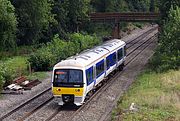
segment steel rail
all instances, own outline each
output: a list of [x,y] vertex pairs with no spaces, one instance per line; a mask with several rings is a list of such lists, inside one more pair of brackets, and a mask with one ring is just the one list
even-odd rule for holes
[[0,120],[1,121],[4,119],[8,117],[19,110],[20,109],[29,103],[41,96],[45,93],[51,90],[51,88],[47,88],[49,89],[46,89],[40,93],[36,95],[32,98],[23,103],[10,111],[1,117]]
[[[157,29],[159,27],[156,27],[152,28],[142,34],[134,39],[127,42],[126,43],[127,47],[126,45],[127,49],[133,46],[133,44],[135,44],[139,42],[139,39],[142,39]],[[135,41],[137,42],[134,42]]]

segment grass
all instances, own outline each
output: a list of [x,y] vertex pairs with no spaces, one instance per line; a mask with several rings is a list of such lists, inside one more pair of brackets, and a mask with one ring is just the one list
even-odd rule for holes
[[25,56],[14,56],[16,57],[8,58],[8,59],[4,61],[0,61],[0,65],[1,64],[3,63],[7,68],[11,68],[11,70],[15,70],[16,71],[16,75],[19,76],[23,74],[27,74],[28,73],[27,68],[28,68],[27,61],[27,57]]
[[0,91],[2,90],[3,86],[7,86],[7,85],[11,84],[13,79],[20,76],[25,76],[28,78],[26,79],[32,80],[37,79],[42,80],[46,78],[48,77],[46,76],[48,76],[46,72],[35,72],[31,74],[29,74],[29,72],[27,60],[28,57],[26,56],[13,56],[15,57],[7,58],[4,60],[0,60]]
[[39,45],[33,45],[29,46],[31,45],[25,46],[20,46],[15,49],[7,51],[0,51],[0,58],[1,62],[3,60],[9,60],[7,59],[12,58],[16,56],[26,56],[37,50],[38,47],[41,47],[41,44],[37,44]]
[[26,76],[28,78],[26,79],[33,80],[37,79],[42,80],[48,77],[48,76],[47,72],[35,72],[30,75]]
[[[143,72],[137,79],[125,95],[118,101],[117,108],[113,110],[112,115],[112,120],[139,121],[139,120],[146,121],[179,121],[180,119],[180,69],[179,71],[175,71],[171,70],[171,71],[163,73],[157,73],[150,71]],[[134,112],[124,111],[127,110],[133,101],[137,106],[139,108],[138,112]]]

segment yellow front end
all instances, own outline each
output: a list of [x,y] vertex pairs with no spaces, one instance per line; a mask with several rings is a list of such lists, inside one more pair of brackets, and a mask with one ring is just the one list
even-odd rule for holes
[[66,95],[70,94],[75,96],[79,96],[77,97],[82,96],[83,96],[83,90],[84,92],[83,88],[76,88],[62,87],[53,87],[53,95],[56,96],[61,96],[62,94],[66,94]]
[[85,98],[84,93],[84,88],[80,87],[82,88],[67,87],[53,87],[52,90],[54,97],[56,97],[57,100],[59,105],[62,105],[66,103],[63,99],[63,96],[70,95],[72,96],[73,94],[74,101],[72,102],[78,106],[82,105],[84,101]]

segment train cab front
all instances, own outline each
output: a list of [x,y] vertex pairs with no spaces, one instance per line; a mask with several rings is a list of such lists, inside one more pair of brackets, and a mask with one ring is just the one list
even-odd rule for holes
[[55,71],[54,69],[53,79],[52,90],[54,97],[56,97],[57,100],[59,105],[70,104],[76,104],[78,106],[82,105],[84,101],[85,96],[84,95],[84,88],[83,75],[83,71],[78,69],[56,69]]

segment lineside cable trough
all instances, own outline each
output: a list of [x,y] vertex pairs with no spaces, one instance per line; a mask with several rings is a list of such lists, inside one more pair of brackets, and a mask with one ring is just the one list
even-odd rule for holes
[[23,94],[23,91],[26,90],[30,90],[35,86],[41,83],[42,82],[37,79],[33,80],[27,80],[26,77],[22,76],[20,77],[19,77],[14,80],[13,79],[13,83],[7,86],[2,90],[1,94]]

